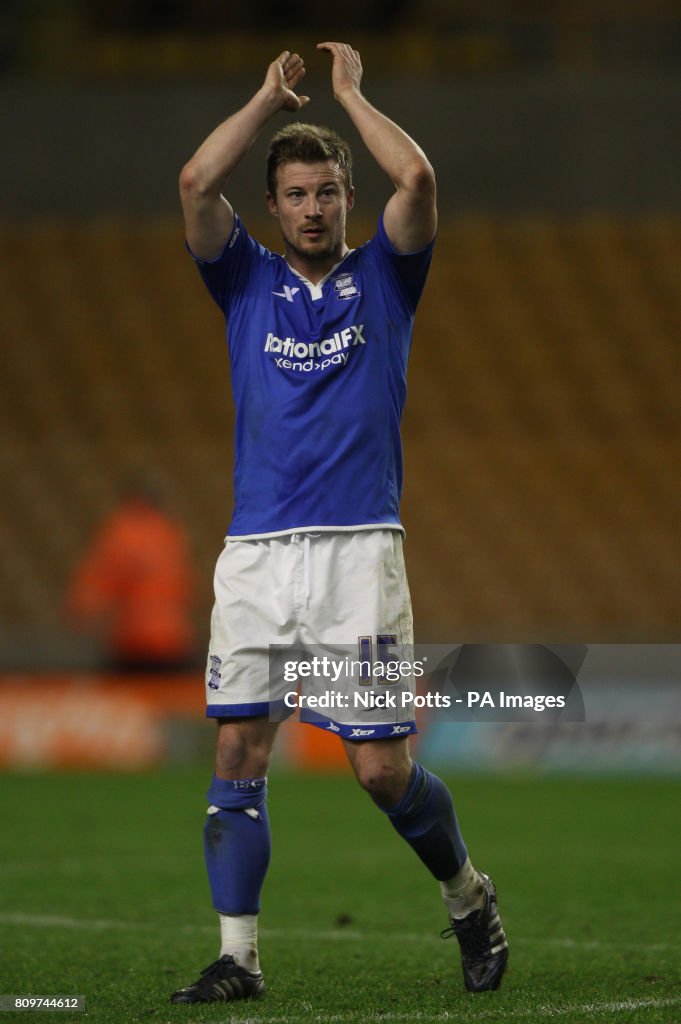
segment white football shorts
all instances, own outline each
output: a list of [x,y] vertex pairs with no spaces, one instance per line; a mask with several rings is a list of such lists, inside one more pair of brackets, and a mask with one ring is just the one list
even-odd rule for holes
[[401,736],[416,732],[413,710],[414,680],[409,659],[413,656],[413,627],[411,603],[404,564],[402,531],[396,529],[374,528],[333,532],[301,532],[260,539],[227,539],[215,570],[215,594],[206,676],[207,716],[221,718],[266,715],[278,721],[298,711],[301,719],[350,739],[362,740]]

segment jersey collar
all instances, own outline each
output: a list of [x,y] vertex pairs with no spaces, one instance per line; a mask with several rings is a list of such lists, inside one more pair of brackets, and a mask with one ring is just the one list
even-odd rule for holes
[[323,286],[342,264],[355,250],[351,248],[327,273],[320,281],[314,284],[287,263],[289,269],[300,281],[306,285],[313,300],[321,298],[323,294]]

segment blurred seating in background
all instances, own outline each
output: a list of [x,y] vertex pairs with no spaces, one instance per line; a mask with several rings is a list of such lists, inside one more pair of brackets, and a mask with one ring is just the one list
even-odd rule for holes
[[5,0],[0,21],[0,69],[94,77],[138,74],[148,77],[189,73],[197,76],[243,74],[262,64],[262,55],[293,45],[308,53],[320,36],[351,37],[376,72],[394,73],[398,57],[401,72],[467,72],[538,66],[614,68],[637,62],[662,67],[681,63],[681,14],[677,0],[580,0],[568,3],[563,0],[503,0],[349,0],[337,5],[321,5],[315,0],[255,0],[248,4],[197,0],[83,0],[21,4],[16,0]]
[[[681,514],[681,403],[678,398],[681,358],[681,220],[665,216],[630,219],[463,219],[442,225],[433,269],[417,322],[405,427],[407,556],[419,637],[441,642],[565,640],[651,642],[677,636],[681,609],[681,560],[678,555]],[[230,515],[232,413],[222,317],[206,300],[201,283],[184,250],[178,223],[125,224],[99,221],[82,225],[60,222],[0,226],[0,301],[4,338],[0,463],[0,556],[4,578],[0,599],[0,661],[22,641],[34,651],[60,633],[62,596],[85,541],[138,465],[156,466],[167,483],[168,498],[187,527],[201,583],[195,618],[200,631],[207,631],[213,568]],[[265,243],[278,244],[269,224],[249,226]],[[372,224],[355,224],[356,241],[368,236]]]

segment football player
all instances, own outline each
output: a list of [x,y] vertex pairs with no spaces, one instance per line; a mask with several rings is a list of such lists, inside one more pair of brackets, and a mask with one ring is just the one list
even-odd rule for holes
[[[361,56],[348,43],[324,42],[318,48],[329,55],[334,95],[394,188],[372,238],[354,250],[346,243],[346,220],[356,200],[348,145],[327,127],[293,121],[275,133],[267,157],[267,206],[280,225],[284,255],[273,254],[251,237],[224,192],[232,170],[244,159],[259,133],[282,111],[298,114],[309,100],[297,91],[306,73],[302,57],[286,50],[270,64],[261,88],[244,107],[216,127],[181,171],[180,187],[188,248],[209,291],[225,314],[235,412],[235,506],[223,552],[218,560],[206,680],[209,713],[218,723],[217,755],[204,834],[207,871],[222,936],[220,956],[195,983],[172,994],[172,1003],[190,1003],[255,997],[265,992],[257,945],[257,919],[270,850],[266,779],[282,694],[271,689],[268,645],[298,644],[324,650],[339,644],[373,643],[398,649],[413,642],[411,608],[403,558],[399,503],[402,486],[400,427],[414,314],[428,273],[436,230],[436,187],[433,169],[419,145],[363,96]],[[415,731],[413,715],[397,701],[397,707],[308,713],[308,720],[341,736],[358,781],[438,881],[451,924],[461,946],[465,983],[474,992],[498,987],[509,954],[492,881],[471,865],[448,788],[409,755],[409,734]]]

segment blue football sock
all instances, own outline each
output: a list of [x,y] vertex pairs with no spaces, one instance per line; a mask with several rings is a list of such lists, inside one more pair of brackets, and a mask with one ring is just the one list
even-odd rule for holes
[[[214,907],[220,913],[230,915],[257,914],[260,909],[260,894],[269,863],[271,846],[269,823],[266,804],[267,794],[266,779],[223,780],[214,776],[206,797],[212,803],[204,828],[204,846],[207,871]],[[219,809],[211,813],[213,807]]]
[[448,880],[456,874],[467,859],[467,850],[460,831],[452,798],[447,787],[441,780],[418,764],[414,762],[406,793],[395,807],[387,807],[377,804],[387,815],[395,829],[410,845],[436,879],[440,881]]

